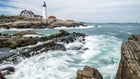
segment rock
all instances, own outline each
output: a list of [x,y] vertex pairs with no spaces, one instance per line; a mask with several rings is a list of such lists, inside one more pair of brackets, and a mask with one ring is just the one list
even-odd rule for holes
[[2,33],[0,33],[0,36],[2,36]]
[[10,44],[8,40],[10,38],[2,37],[0,39],[0,48],[5,48],[9,47],[9,43]]
[[[66,31],[62,30],[61,29],[58,33],[49,35],[50,36],[36,37],[24,37],[16,35],[17,36],[8,36],[10,37],[5,36],[1,37],[0,42],[0,48],[4,48],[8,47],[13,49],[14,50],[13,53],[15,54],[10,55],[10,58],[9,55],[7,56],[2,57],[2,63],[5,59],[5,61],[9,61],[13,63],[14,64],[16,64],[20,62],[20,60],[21,62],[20,57],[26,58],[24,57],[29,57],[40,54],[40,53],[47,52],[50,50],[60,50],[65,51],[66,49],[64,45],[64,43],[70,43],[75,41],[76,40],[81,42],[85,42],[84,41],[85,34],[78,33],[72,32],[74,33],[70,33]],[[37,44],[37,42],[41,42],[41,44]],[[28,45],[32,45],[33,46],[28,46]]]
[[140,35],[136,35],[132,34],[128,39],[128,40],[132,40],[139,41],[140,39]]
[[18,53],[25,57],[30,57],[41,53],[46,52],[50,50],[60,50],[65,51],[66,49],[63,44],[59,44],[53,41],[48,41],[48,42],[36,45],[35,45],[31,47],[26,47],[22,49],[20,49],[17,51],[21,53]]
[[82,25],[83,27],[84,25],[85,24],[78,22],[77,22],[73,20],[67,20],[65,21],[57,19],[56,18],[55,16],[51,16],[48,18],[49,19],[45,21],[41,19],[29,18],[17,16],[0,16],[0,27],[9,29],[10,28],[51,28],[64,26],[67,27],[77,27]]
[[94,27],[98,27],[96,24]]
[[0,69],[2,73],[3,72],[4,75],[8,75],[14,72],[15,72],[15,68],[13,67],[7,67],[2,69]]
[[59,32],[58,33],[49,35],[48,38],[53,38],[62,37],[66,35],[70,35],[69,34],[68,32],[63,30],[59,30]]
[[0,79],[6,79],[2,74],[0,71]]
[[56,17],[52,17],[50,15],[48,18],[48,23],[49,25],[53,23],[54,22],[56,22]]
[[[37,41],[33,38],[31,37],[27,38],[29,37],[24,37],[20,38],[14,37],[16,38],[12,38],[8,41],[11,43],[10,48],[23,47],[24,46],[33,45],[37,43]],[[17,40],[14,40],[15,39]]]
[[28,34],[38,34],[33,31],[29,30],[28,31],[24,31],[14,34],[14,36],[18,36],[16,35],[21,36]]
[[77,27],[81,25],[84,25],[80,23],[73,20],[67,20],[65,21],[56,19],[52,19],[47,22],[49,22],[49,26],[53,28],[55,27],[59,27],[63,26],[68,27]]
[[23,47],[24,46],[36,44],[37,42],[34,38],[30,37],[23,37],[13,36],[8,38],[6,37],[2,37],[0,40],[0,48],[10,48],[15,49],[17,47]]
[[4,60],[14,55],[15,55],[15,53],[10,51],[12,49],[8,48],[0,48],[0,63]]
[[11,74],[15,72],[15,68],[13,67],[12,67],[8,66],[10,67],[1,68],[0,71],[0,79],[7,79],[3,76]]
[[[68,32],[63,30],[59,30],[59,32],[54,34],[51,34],[51,35],[38,38],[34,38],[39,41],[43,41],[52,40],[56,42],[60,42],[69,43],[74,41],[80,38],[81,38],[81,41],[84,41],[84,37],[87,35],[80,33],[74,33],[76,32],[70,33]],[[80,40],[79,39],[79,41],[80,41]]]
[[103,79],[102,75],[100,73],[97,69],[89,67],[90,66],[85,66],[83,70],[78,70],[76,74],[77,74],[77,75],[76,79]]
[[118,69],[116,76],[116,78],[114,79],[140,79],[140,35],[133,35],[130,37],[129,38],[127,42],[123,42],[121,48],[121,58]]
[[17,21],[5,23],[0,24],[0,27],[4,27],[13,28],[45,28],[49,25],[48,24],[47,22],[40,21],[42,20],[38,21],[33,21],[31,20],[27,21],[21,20],[17,20]]

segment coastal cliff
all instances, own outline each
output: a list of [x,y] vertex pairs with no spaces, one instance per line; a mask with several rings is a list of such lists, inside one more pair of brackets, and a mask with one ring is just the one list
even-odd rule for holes
[[140,35],[131,35],[133,36],[129,37],[127,42],[122,43],[121,50],[121,58],[118,69],[116,76],[116,78],[114,79],[140,79]]

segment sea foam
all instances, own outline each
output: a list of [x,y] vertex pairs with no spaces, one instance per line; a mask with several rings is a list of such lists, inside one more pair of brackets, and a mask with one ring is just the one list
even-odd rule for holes
[[103,75],[104,79],[114,79],[115,74],[117,70],[118,63],[120,58],[120,50],[121,40],[118,39],[118,38],[111,36],[103,35],[99,35],[101,36],[86,36],[85,39],[85,43],[77,41],[74,42],[69,44],[66,44],[66,48],[68,49],[75,46],[83,46],[83,48],[89,48],[85,50],[75,50],[71,49],[66,51],[51,51],[45,52],[39,55],[33,56],[33,57],[22,60],[22,62],[17,65],[15,65],[16,71],[16,72],[8,76],[7,75],[7,79],[75,79],[76,75],[76,71],[79,69],[81,69],[86,65],[97,68],[101,73]]

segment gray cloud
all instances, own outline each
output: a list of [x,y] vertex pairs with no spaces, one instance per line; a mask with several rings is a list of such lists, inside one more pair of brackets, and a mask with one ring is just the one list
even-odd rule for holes
[[[58,18],[65,19],[74,19],[78,21],[96,22],[134,22],[139,21],[140,23],[140,15],[139,17],[140,11],[140,0],[66,0],[47,0],[47,7],[48,15],[54,15],[58,17]],[[15,15],[19,14],[20,11],[24,9],[31,10],[37,14],[42,14],[42,8],[43,0],[12,0],[7,4],[14,6],[18,8],[11,8],[7,7],[3,8],[0,8],[0,11],[5,11]]]

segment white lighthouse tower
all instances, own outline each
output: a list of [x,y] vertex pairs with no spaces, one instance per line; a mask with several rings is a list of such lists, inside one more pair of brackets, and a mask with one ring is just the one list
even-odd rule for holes
[[47,12],[46,9],[47,11],[46,3],[44,0],[43,9],[43,19],[47,19]]

